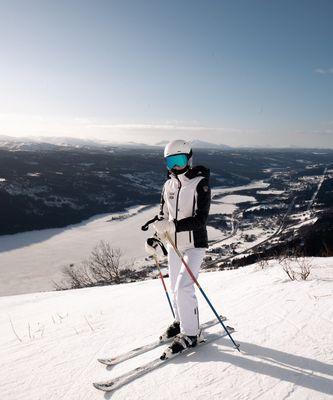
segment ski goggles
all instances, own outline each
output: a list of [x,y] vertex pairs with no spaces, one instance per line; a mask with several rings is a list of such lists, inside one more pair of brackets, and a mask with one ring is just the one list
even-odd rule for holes
[[167,167],[170,171],[173,167],[177,166],[181,167],[181,168],[186,166],[188,162],[188,158],[186,154],[175,154],[177,155],[172,155],[168,156],[165,158],[167,166]]

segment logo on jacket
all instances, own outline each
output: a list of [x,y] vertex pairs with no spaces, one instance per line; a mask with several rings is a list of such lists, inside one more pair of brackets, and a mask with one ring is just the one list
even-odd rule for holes
[[175,193],[169,193],[169,199],[172,200],[174,199],[175,195]]

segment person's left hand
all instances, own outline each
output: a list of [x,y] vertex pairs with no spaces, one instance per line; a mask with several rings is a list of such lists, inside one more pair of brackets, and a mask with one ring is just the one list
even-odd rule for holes
[[166,234],[167,233],[172,236],[175,232],[176,230],[174,222],[163,219],[164,220],[160,220],[153,223],[153,226],[155,230],[160,237],[164,237]]
[[158,246],[156,242],[152,242],[151,240],[148,240],[152,238],[150,238],[146,240],[145,245],[145,249],[147,253],[151,256],[157,257],[157,253],[156,251],[157,247]]

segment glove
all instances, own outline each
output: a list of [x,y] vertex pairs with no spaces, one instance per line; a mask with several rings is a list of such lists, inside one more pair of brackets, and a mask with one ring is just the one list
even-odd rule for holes
[[167,232],[171,236],[175,233],[176,229],[175,224],[173,221],[169,221],[164,219],[162,220],[161,220],[154,222],[153,226],[158,235],[159,236],[163,238]]
[[158,246],[157,242],[152,241],[150,237],[149,239],[146,240],[145,245],[145,249],[148,254],[148,255],[153,256],[157,256],[157,254],[156,250]]
[[164,256],[167,256],[167,251],[162,241],[155,235],[156,236],[147,239],[145,243],[145,249],[146,251],[149,255],[154,257],[157,256],[157,250],[159,246]]

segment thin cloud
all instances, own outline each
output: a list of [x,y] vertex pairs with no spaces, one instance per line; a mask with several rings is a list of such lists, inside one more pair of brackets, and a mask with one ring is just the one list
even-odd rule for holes
[[316,68],[314,72],[317,74],[324,75],[328,75],[333,74],[333,68],[324,69],[320,68]]
[[111,137],[116,138],[120,135],[127,140],[149,140],[153,142],[165,136],[180,135],[188,137],[201,137],[206,134],[217,135],[230,135],[241,137],[251,134],[260,134],[260,132],[252,129],[241,129],[236,127],[210,126],[206,126],[195,120],[187,121],[170,120],[126,123],[117,123],[106,121],[100,121],[80,116],[72,118],[25,114],[5,113],[0,113],[0,135],[23,136],[29,135],[38,136],[65,136],[85,138],[107,138]]
[[114,129],[135,130],[200,130],[206,130],[207,128],[200,126],[189,126],[169,124],[164,124],[142,123],[134,123],[132,124],[95,124],[87,126],[91,128]]
[[149,131],[181,131],[210,132],[247,133],[243,130],[233,128],[215,127],[211,127],[199,125],[183,125],[164,123],[133,123],[129,124],[123,123],[125,124],[92,124],[87,126],[87,128],[107,129],[114,130],[119,130],[136,131],[140,130]]
[[320,130],[302,131],[297,131],[296,134],[307,135],[325,136],[328,136],[333,135],[333,130],[331,129],[326,129],[324,130]]
[[172,131],[215,132],[248,133],[253,130],[218,126],[206,126],[195,120],[189,121],[179,121],[175,120],[151,122],[116,123],[105,121],[98,121],[84,117],[79,117],[71,118],[43,115],[8,113],[0,113],[0,128],[5,129],[15,128],[20,129],[36,129],[57,128],[61,127],[83,129],[101,129],[114,130],[137,131]]

